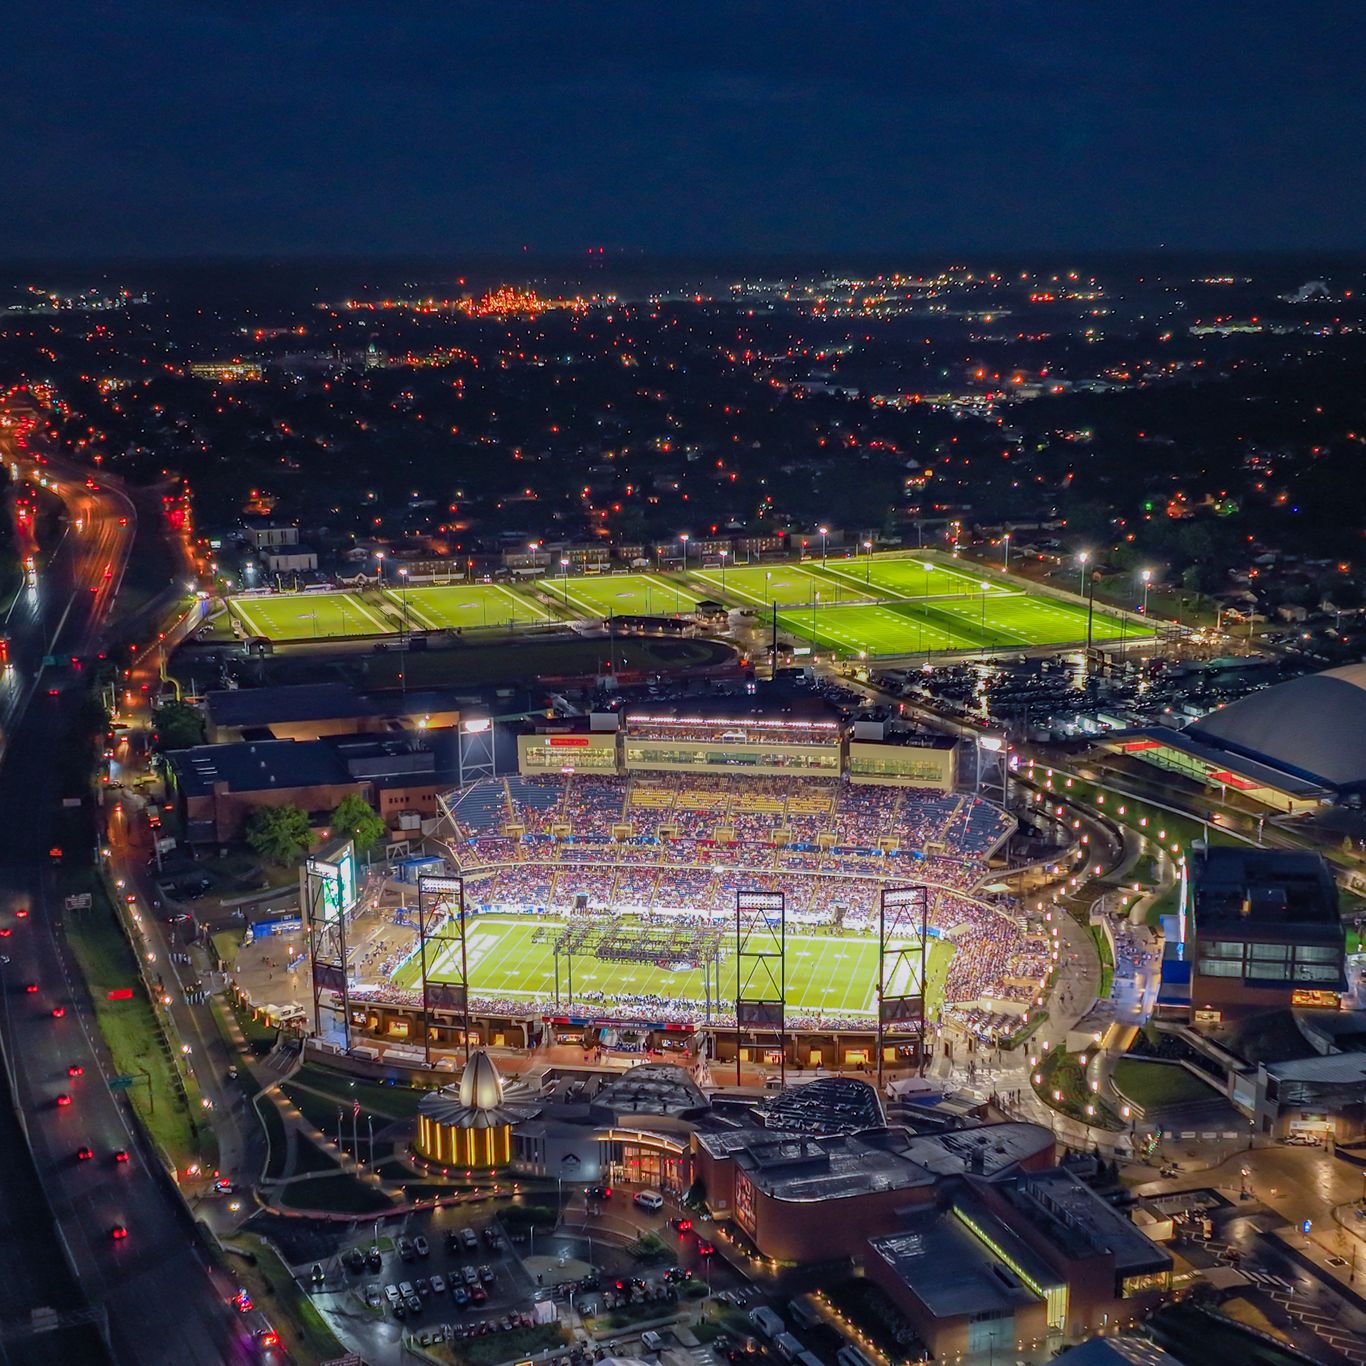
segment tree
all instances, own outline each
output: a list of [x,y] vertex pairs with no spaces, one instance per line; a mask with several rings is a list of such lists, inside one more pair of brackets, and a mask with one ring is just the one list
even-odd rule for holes
[[385,823],[358,793],[350,793],[342,799],[332,813],[331,826],[333,835],[339,838],[350,838],[358,851],[365,851],[375,844],[385,831]]
[[204,720],[199,710],[187,702],[171,700],[154,709],[152,720],[157,737],[157,748],[162,751],[187,748],[203,743],[205,739]]
[[246,841],[250,848],[259,856],[282,865],[295,861],[308,850],[312,837],[308,817],[302,809],[291,804],[277,807],[262,807],[252,813],[246,824]]

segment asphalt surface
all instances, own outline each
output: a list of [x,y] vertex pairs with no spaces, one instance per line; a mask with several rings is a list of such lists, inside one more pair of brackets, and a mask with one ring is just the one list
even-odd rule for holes
[[[43,471],[61,482],[69,528],[50,552],[40,555],[37,587],[23,590],[7,627],[12,668],[1,707],[7,742],[0,774],[0,827],[7,835],[0,853],[0,926],[12,932],[0,941],[5,1009],[0,1018],[15,1059],[17,1096],[28,1122],[35,1163],[89,1304],[106,1313],[115,1357],[128,1363],[232,1363],[258,1360],[227,1303],[229,1285],[217,1283],[198,1245],[192,1220],[150,1147],[144,1145],[125,1096],[106,1085],[112,1071],[85,989],[66,948],[62,909],[49,856],[63,793],[52,760],[81,703],[66,671],[42,665],[43,656],[85,654],[96,650],[132,544],[137,512],[126,497],[108,488],[85,489],[83,472],[50,461]],[[50,1237],[40,1224],[7,1260],[47,1265]],[[0,1200],[21,1200],[12,1165],[0,1163]],[[4,459],[26,461],[7,433],[0,438]],[[115,1225],[126,1228],[127,1239],[114,1240]],[[76,1157],[82,1145],[93,1151],[88,1161]],[[126,1164],[113,1159],[119,1149],[129,1152]],[[73,1063],[84,1069],[79,1077],[67,1073]]]

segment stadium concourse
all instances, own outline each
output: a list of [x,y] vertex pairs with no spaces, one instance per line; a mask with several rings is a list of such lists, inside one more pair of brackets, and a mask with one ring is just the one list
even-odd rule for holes
[[[564,1012],[568,996],[556,997],[556,958],[566,929],[576,926],[574,1011],[617,1020],[734,1029],[735,967],[730,959],[737,889],[782,891],[787,901],[787,1019],[793,1030],[871,1029],[876,1010],[878,894],[887,885],[924,884],[929,890],[928,1000],[931,1010],[986,1039],[1013,1033],[1043,999],[1056,960],[1044,925],[1031,923],[1015,900],[982,889],[990,879],[987,861],[1014,827],[1002,809],[975,797],[900,786],[855,786],[839,781],[652,773],[629,777],[556,775],[484,779],[451,793],[443,837],[447,859],[466,879],[468,980],[473,1015],[542,1018]],[[415,919],[410,909],[391,912],[392,930],[370,937],[357,962],[351,1002],[417,1006],[422,998]],[[429,952],[428,981],[453,977],[455,947]],[[705,984],[702,965],[711,953],[718,960],[712,981]],[[913,992],[913,979],[892,986]]]

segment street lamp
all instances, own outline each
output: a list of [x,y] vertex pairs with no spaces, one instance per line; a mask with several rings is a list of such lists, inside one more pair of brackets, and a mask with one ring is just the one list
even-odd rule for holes
[[1085,570],[1090,557],[1090,552],[1086,550],[1082,550],[1078,555],[1079,575],[1079,593],[1084,595],[1085,589]]

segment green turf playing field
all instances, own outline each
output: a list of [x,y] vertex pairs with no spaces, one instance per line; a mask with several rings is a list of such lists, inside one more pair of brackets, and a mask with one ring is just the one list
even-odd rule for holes
[[551,614],[529,597],[498,584],[471,583],[465,584],[413,586],[404,591],[392,588],[386,590],[386,595],[393,606],[401,612],[405,596],[411,627],[415,629],[472,629],[549,621]]
[[[790,1012],[803,1015],[872,1016],[875,1010],[878,956],[876,940],[870,936],[788,932],[786,1001]],[[466,948],[472,995],[530,1001],[554,996],[555,968],[552,941],[564,923],[541,918],[486,914],[471,919]],[[609,1000],[624,995],[647,995],[701,1002],[705,991],[701,969],[672,970],[652,963],[607,962],[584,954],[573,961],[574,992],[603,993]],[[929,948],[927,1007],[932,1015],[939,1010],[954,945],[935,938]],[[734,960],[724,960],[721,968],[720,999],[726,1003],[735,997]],[[420,969],[416,959],[398,970],[394,984],[410,988],[419,984]],[[444,959],[438,959],[428,971],[433,980],[450,980],[457,975],[442,971]],[[453,962],[459,948],[451,944],[443,952]],[[567,991],[566,970],[561,963],[561,993]],[[893,983],[895,990],[909,990],[909,983]]]
[[[1083,642],[1087,634],[1087,610],[1083,605],[1026,594],[978,594],[973,598],[937,598],[926,601],[779,610],[780,628],[819,649],[876,656],[912,655],[926,651],[1025,648]],[[1121,620],[1097,609],[1092,620],[1092,638],[1098,640],[1119,638],[1125,630]]]
[[354,593],[295,593],[231,599],[231,611],[240,619],[247,635],[265,637],[275,641],[317,639],[392,633],[398,630],[397,614],[389,617],[382,606],[364,601]]
[[667,576],[652,574],[631,574],[542,579],[537,582],[538,589],[564,605],[564,609],[570,616],[604,618],[612,616],[684,613],[695,610],[698,597]]
[[770,567],[744,566],[696,571],[690,576],[705,583],[710,594],[723,601],[753,606],[807,604],[817,602],[824,604],[867,600],[888,594],[841,575],[823,573],[818,564],[789,564]]

